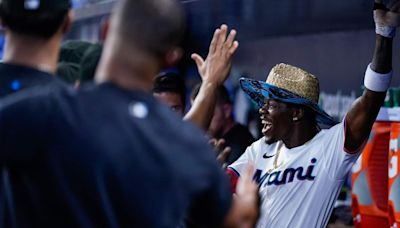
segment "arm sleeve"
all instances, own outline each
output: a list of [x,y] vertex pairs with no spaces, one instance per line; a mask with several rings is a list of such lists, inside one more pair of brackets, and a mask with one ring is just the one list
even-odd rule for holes
[[241,174],[245,172],[248,165],[251,162],[255,163],[255,156],[256,151],[258,151],[257,147],[259,147],[260,141],[258,141],[247,147],[247,148],[245,152],[240,156],[238,160],[235,161],[235,162],[228,166],[228,169],[231,171],[229,172],[235,173],[239,178]]
[[351,168],[358,158],[363,147],[362,145],[357,151],[352,152],[348,152],[345,148],[345,143],[346,122],[345,118],[342,122],[329,129],[325,135],[324,134],[323,144],[325,151],[323,151],[325,157],[324,161],[325,161],[326,170],[329,170],[330,174],[329,177],[335,180],[341,181],[345,179],[347,175]]
[[248,147],[247,148],[245,152],[235,162],[228,166],[226,172],[229,178],[231,187],[231,192],[234,193],[236,192],[236,188],[238,180],[241,174],[245,172],[248,165],[251,162],[255,163],[255,160],[257,148],[260,144],[259,140]]

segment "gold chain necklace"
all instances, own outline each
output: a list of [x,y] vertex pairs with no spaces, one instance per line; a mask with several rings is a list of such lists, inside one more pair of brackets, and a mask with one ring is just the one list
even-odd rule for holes
[[278,166],[278,159],[283,145],[283,141],[282,144],[278,145],[277,154],[276,152],[275,158],[273,164],[273,168],[269,169],[268,172],[269,173],[270,173],[275,169],[276,169],[283,164],[279,164]]

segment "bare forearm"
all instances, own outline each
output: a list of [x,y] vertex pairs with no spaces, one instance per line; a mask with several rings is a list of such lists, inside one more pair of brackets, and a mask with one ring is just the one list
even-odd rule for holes
[[203,81],[198,94],[190,110],[183,119],[192,122],[204,130],[207,130],[213,116],[217,97],[217,88],[222,85],[228,76],[231,66],[232,57],[236,50],[239,44],[235,41],[236,31],[232,29],[228,36],[228,27],[225,25],[221,25],[221,27],[216,30],[210,45],[209,51],[206,61],[198,54],[193,54],[192,58],[196,63],[200,75]]
[[200,128],[206,131],[208,128],[210,123],[213,116],[215,106],[217,97],[217,84],[215,83],[203,82],[201,86],[198,94],[191,108],[184,118],[185,121],[190,121],[196,125]]
[[384,74],[390,72],[392,69],[392,46],[393,40],[392,38],[388,38],[378,35],[376,35],[376,40],[374,54],[371,64],[371,69],[376,72]]
[[254,205],[248,205],[247,203],[241,202],[241,200],[237,198],[234,198],[232,202],[232,206],[225,219],[223,227],[230,228],[250,228],[255,227],[257,221],[258,215],[258,211],[252,206]]

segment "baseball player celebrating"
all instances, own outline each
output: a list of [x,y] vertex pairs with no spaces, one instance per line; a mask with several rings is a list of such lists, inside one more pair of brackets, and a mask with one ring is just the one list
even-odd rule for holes
[[[392,45],[395,28],[399,26],[400,16],[400,1],[396,0],[389,9],[380,3],[375,3],[374,10],[374,18],[376,25],[376,45],[373,58],[366,70],[364,84],[366,89],[361,97],[356,100],[341,123],[335,124],[331,117],[322,110],[317,104],[319,96],[319,83],[316,77],[299,68],[284,64],[280,64],[274,67],[269,74],[266,82],[244,79],[240,81],[242,89],[261,107],[260,112],[263,125],[262,131],[265,137],[252,144],[240,158],[227,169],[234,181],[242,175],[244,166],[251,162],[257,167],[253,178],[259,182],[261,199],[261,214],[257,224],[258,227],[300,227],[326,227],[335,201],[346,176],[352,166],[359,156],[361,149],[369,135],[373,124],[384,100],[386,91],[389,87],[392,75]],[[335,125],[327,130],[319,130],[322,125]]]

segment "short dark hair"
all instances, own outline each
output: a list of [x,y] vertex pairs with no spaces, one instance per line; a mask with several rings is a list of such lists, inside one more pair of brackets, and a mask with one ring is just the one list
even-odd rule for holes
[[[232,104],[232,101],[230,97],[229,93],[227,89],[224,85],[222,85],[218,87],[217,92],[217,103],[222,104]],[[191,94],[190,99],[193,100],[197,97],[198,94],[202,83],[197,83],[193,88]]]
[[48,39],[52,37],[58,30],[65,20],[68,14],[68,10],[57,10],[50,12],[13,12],[3,9],[5,8],[0,4],[0,17],[4,25],[5,26],[12,31],[20,34],[32,36],[40,38]]
[[181,76],[177,74],[172,72],[167,72],[169,73],[163,73],[156,77],[155,81],[154,79],[154,83],[153,92],[155,93],[170,92],[179,94],[181,96],[182,104],[186,104],[186,88],[184,80]]
[[182,41],[185,29],[185,21],[184,12],[181,4],[175,0],[121,0],[121,3],[114,14],[118,23],[118,32],[123,41],[126,41],[127,45],[133,45],[137,48],[139,48],[150,54],[159,58],[163,58],[165,54]]

